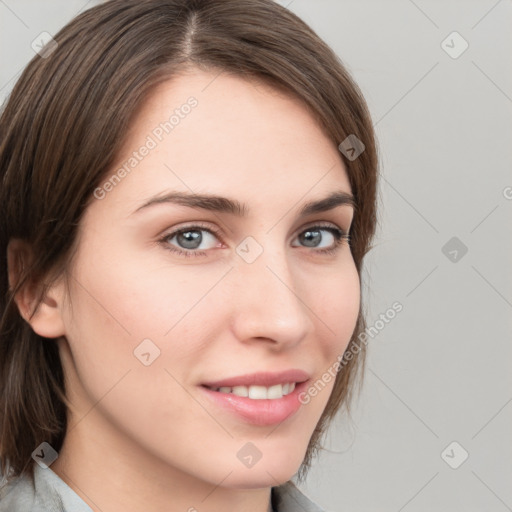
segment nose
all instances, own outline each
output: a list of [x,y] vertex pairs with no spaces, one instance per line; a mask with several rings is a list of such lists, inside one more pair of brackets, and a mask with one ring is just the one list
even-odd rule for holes
[[248,263],[240,259],[231,273],[232,285],[232,330],[237,339],[245,343],[266,341],[276,350],[291,348],[299,344],[314,330],[311,306],[304,295],[305,283],[301,283],[290,267],[285,255],[264,251],[254,263]]

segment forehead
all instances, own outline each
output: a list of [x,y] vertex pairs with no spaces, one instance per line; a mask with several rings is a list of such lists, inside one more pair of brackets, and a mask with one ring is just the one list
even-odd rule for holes
[[134,164],[118,189],[140,198],[163,191],[176,190],[213,193],[234,195],[249,203],[260,198],[268,204],[272,201],[285,201],[287,197],[296,202],[310,192],[316,196],[340,189],[350,193],[351,189],[346,170],[336,145],[318,124],[305,105],[297,98],[264,83],[245,79],[225,72],[210,72],[191,70],[159,85],[144,104],[133,121],[113,171],[128,163]]

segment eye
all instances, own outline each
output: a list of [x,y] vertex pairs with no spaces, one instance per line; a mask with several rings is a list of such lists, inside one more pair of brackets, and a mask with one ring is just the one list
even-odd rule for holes
[[210,227],[207,228],[200,225],[194,225],[192,226],[184,227],[167,234],[158,241],[163,244],[165,248],[171,251],[187,257],[192,256],[203,256],[207,255],[206,250],[220,246],[216,232]]
[[308,228],[300,233],[297,238],[303,246],[316,249],[315,252],[333,254],[342,243],[349,240],[349,235],[337,227],[330,225],[315,225]]

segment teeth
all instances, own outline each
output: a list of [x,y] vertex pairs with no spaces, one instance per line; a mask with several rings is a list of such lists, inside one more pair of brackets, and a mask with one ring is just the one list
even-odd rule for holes
[[275,399],[282,398],[283,394],[283,385],[278,384],[280,385],[275,385],[268,388],[267,391],[267,398],[270,399]]
[[234,387],[233,387],[231,392],[236,395],[242,397],[247,397],[249,396],[248,389],[246,386],[236,386]]
[[263,386],[250,386],[249,389],[249,398],[254,399],[266,399],[267,397],[267,388]]
[[283,397],[294,391],[296,385],[294,381],[293,383],[280,384],[268,387],[255,385],[251,386],[241,386],[229,387],[211,388],[222,393],[230,393],[242,397],[246,397],[257,400],[262,399],[278,399]]

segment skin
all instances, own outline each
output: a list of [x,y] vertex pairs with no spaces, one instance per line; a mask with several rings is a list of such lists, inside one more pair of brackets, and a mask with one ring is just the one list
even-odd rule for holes
[[[332,391],[333,380],[306,405],[278,426],[254,426],[208,402],[199,388],[200,383],[258,371],[278,371],[297,367],[310,373],[313,384],[345,350],[356,323],[360,297],[359,280],[348,242],[344,241],[333,255],[318,254],[317,249],[300,243],[298,235],[318,222],[349,231],[354,212],[348,204],[300,219],[298,211],[306,202],[324,198],[336,189],[352,193],[344,164],[336,147],[300,101],[267,86],[224,73],[210,73],[194,69],[159,86],[134,121],[113,172],[145,141],[148,134],[192,95],[199,103],[134,169],[101,200],[92,199],[81,222],[74,258],[61,278],[52,287],[30,323],[35,331],[58,342],[71,404],[68,432],[58,458],[50,467],[95,511],[107,512],[148,510],[154,512],[234,510],[252,512],[267,512],[271,487],[289,480],[299,468],[311,436]],[[218,194],[244,202],[250,213],[245,217],[164,203],[132,213],[150,198],[172,191]],[[165,234],[197,222],[220,232],[218,237],[203,232],[202,257],[183,257],[167,249],[168,245],[185,250],[176,238],[158,242]],[[147,337],[160,349],[160,356],[145,367],[132,352]],[[235,252],[238,245],[250,235],[264,250],[254,262],[248,263]],[[236,454],[249,440],[260,450],[262,457],[251,469],[242,464]],[[28,320],[32,296],[28,290],[16,298],[21,312]],[[322,230],[321,248],[335,246],[332,234]]]

